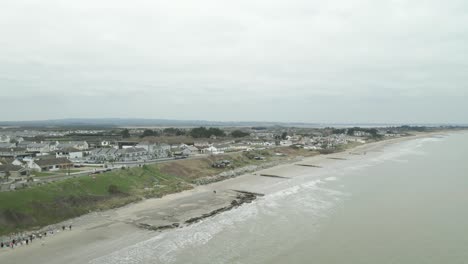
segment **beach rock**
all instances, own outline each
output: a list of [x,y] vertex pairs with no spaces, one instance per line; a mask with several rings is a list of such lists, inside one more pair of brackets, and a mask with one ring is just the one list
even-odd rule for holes
[[269,168],[288,163],[300,161],[305,157],[297,157],[292,159],[279,161],[275,161],[261,164],[257,165],[251,165],[223,172],[217,175],[205,177],[196,180],[195,183],[197,185],[204,185],[220,181],[225,179],[234,177],[242,175],[260,170]]

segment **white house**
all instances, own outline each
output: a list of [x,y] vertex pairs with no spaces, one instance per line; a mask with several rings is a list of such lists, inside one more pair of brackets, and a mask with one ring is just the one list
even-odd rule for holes
[[26,150],[29,152],[43,153],[47,153],[51,151],[51,148],[50,144],[46,143],[30,143],[32,144],[28,144]]
[[145,149],[148,153],[148,155],[152,156],[155,158],[165,158],[169,156],[171,152],[171,146],[167,144],[161,143],[163,144],[157,144],[146,142],[141,142],[134,147],[138,148],[142,148]]
[[75,148],[79,150],[88,150],[89,148],[89,144],[85,141],[70,141],[68,142],[59,142],[57,145],[57,149],[58,149],[71,148],[69,147]]
[[362,131],[354,131],[353,135],[359,137],[363,137],[370,136],[370,133]]
[[38,172],[45,171],[52,171],[69,168],[73,166],[72,162],[66,158],[47,158],[43,159],[40,159],[34,160],[30,162],[29,167],[33,170],[40,171]]
[[205,148],[200,151],[204,154],[210,154],[215,155],[224,153],[223,151],[219,151],[216,147],[212,146]]
[[83,158],[83,152],[75,148],[69,147],[71,148],[66,148],[59,150],[56,151],[56,158],[62,158],[75,159],[79,159]]
[[11,137],[8,135],[0,135],[0,143],[10,143]]
[[119,149],[117,153],[117,156],[118,154],[120,160],[125,161],[132,161],[140,159],[147,159],[148,157],[148,153],[146,149],[142,148],[134,147],[130,147],[132,148]]

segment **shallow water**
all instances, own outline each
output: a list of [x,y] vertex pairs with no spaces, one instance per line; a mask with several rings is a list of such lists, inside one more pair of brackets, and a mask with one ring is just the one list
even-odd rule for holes
[[372,157],[357,161],[341,161],[342,165],[326,170],[318,177],[303,176],[285,183],[281,191],[273,193],[233,211],[227,212],[186,228],[174,230],[93,261],[95,263],[317,263],[468,263],[468,191],[468,133],[433,138],[413,140],[388,147],[385,152],[372,154]]

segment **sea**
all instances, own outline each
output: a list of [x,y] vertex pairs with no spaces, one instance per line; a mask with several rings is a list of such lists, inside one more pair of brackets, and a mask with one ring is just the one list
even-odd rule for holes
[[156,263],[249,263],[270,263],[274,264],[297,263],[340,264],[344,263],[363,264],[415,264],[468,263],[468,133],[453,133],[406,141],[388,146],[381,152],[369,153],[364,159],[339,161],[340,165],[329,169],[323,168],[323,173],[314,176],[302,175],[296,179],[285,182],[283,188],[237,209],[220,214],[193,225],[160,234],[146,241],[120,249],[109,255],[96,259],[91,263],[133,263],[137,264]]

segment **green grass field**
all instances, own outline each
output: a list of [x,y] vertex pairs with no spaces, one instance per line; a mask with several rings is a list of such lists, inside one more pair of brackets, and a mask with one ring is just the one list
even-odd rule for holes
[[48,171],[41,172],[33,171],[31,174],[37,177],[44,177],[58,175],[64,175],[68,173],[74,173],[79,172],[82,170],[74,169],[69,169],[71,170],[66,170]]
[[150,197],[160,197],[167,194],[181,191],[192,187],[180,178],[161,174],[156,166],[145,166],[143,167],[116,171],[92,176],[66,180],[17,191],[0,193],[0,235],[6,234],[22,230],[35,228],[58,222],[81,215],[90,211],[113,208],[127,204],[131,202]]

